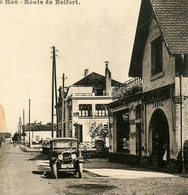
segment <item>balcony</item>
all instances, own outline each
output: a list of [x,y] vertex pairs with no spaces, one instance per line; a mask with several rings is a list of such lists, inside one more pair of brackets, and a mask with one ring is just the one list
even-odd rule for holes
[[123,84],[122,86],[114,88],[112,93],[113,99],[114,100],[123,98],[129,95],[135,94],[136,93],[142,91],[142,79],[140,78],[133,78],[129,80],[124,83]]
[[76,93],[73,95],[78,96],[92,96],[92,93]]

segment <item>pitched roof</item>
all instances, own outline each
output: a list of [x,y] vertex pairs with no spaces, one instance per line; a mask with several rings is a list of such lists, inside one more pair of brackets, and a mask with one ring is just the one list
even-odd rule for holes
[[153,0],[151,1],[153,8],[154,12],[158,22],[164,39],[171,54],[188,54],[188,0]]
[[[95,86],[95,88],[105,88],[106,84],[106,80],[105,76],[103,76],[97,73],[93,72],[91,73],[85,77],[73,84],[73,86]],[[120,85],[121,83],[112,79],[112,86]]]
[[149,25],[151,20],[154,15],[157,21],[162,35],[168,50],[171,55],[184,54],[188,54],[188,0],[142,0],[140,11],[135,38],[130,67],[129,72],[129,76],[133,76],[133,77],[142,75],[141,69],[144,49],[144,45],[148,36],[149,32]]

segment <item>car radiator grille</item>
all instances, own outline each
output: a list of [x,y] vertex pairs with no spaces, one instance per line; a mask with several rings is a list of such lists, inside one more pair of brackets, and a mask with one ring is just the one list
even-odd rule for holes
[[67,152],[63,153],[63,159],[71,159],[71,153]]

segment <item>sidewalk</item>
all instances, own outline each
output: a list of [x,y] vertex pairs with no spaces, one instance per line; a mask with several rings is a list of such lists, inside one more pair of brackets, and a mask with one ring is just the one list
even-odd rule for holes
[[175,174],[172,174],[159,172],[146,169],[147,168],[134,167],[132,166],[119,163],[109,162],[108,159],[89,159],[85,161],[83,167],[84,167],[84,171],[89,173],[94,174],[97,176],[103,177],[118,178],[142,178],[153,178],[170,177],[179,177]]
[[24,145],[18,144],[18,148],[19,146],[21,150],[25,152],[40,152],[43,150],[40,148],[29,147]]
[[[97,177],[121,178],[132,178],[136,179],[141,178],[176,178],[180,176],[183,177],[187,177],[187,175],[185,175],[165,173],[159,170],[154,170],[146,168],[141,167],[137,167],[115,162],[109,162],[107,158],[93,158],[89,159],[84,159],[83,168],[84,168],[84,172],[92,176]],[[49,171],[49,160],[48,160],[41,158],[44,154],[40,153],[40,157],[40,158],[35,159],[37,166],[38,166],[46,171]],[[41,148],[30,148],[26,146],[22,145],[18,145],[18,147],[20,147],[22,151],[27,152],[41,152]]]

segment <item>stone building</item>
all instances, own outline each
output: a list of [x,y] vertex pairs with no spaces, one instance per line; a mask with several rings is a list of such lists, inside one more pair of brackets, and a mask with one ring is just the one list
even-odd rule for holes
[[[137,26],[135,38],[129,72],[129,76],[134,78],[139,77],[142,81],[142,86],[141,99],[137,96],[136,105],[141,101],[141,123],[138,128],[132,124],[136,124],[136,117],[137,110],[135,106],[132,113],[136,116],[131,115],[131,105],[129,105],[129,119],[127,119],[129,123],[129,134],[130,146],[129,151],[132,161],[147,165],[159,167],[168,167],[173,168],[179,160],[181,165],[184,160],[185,149],[184,144],[188,137],[188,132],[187,130],[188,122],[188,44],[187,15],[188,11],[187,0],[142,0]],[[113,139],[111,150],[111,160],[116,159],[113,157],[118,151],[118,135]],[[118,132],[115,128],[111,128],[112,136]],[[131,136],[134,132],[138,141],[133,141]],[[116,103],[116,100],[110,107],[113,116],[113,107]],[[123,100],[122,104],[128,105],[130,101]],[[135,122],[131,122],[133,117]],[[128,161],[127,156],[124,159]],[[118,159],[123,160],[120,156]],[[135,100],[130,103],[135,102]]]

